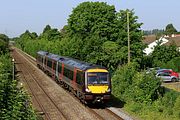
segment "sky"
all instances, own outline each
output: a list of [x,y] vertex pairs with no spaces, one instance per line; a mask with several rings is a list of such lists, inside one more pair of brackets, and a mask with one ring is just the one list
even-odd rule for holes
[[73,8],[77,7],[77,5],[83,2],[88,1],[94,1],[105,2],[110,5],[115,5],[116,11],[128,9],[134,9],[135,15],[139,17],[137,21],[143,23],[142,28],[144,30],[161,29],[165,29],[166,25],[172,23],[177,30],[180,31],[180,10],[179,6],[180,4],[180,0],[0,0],[0,33],[6,34],[10,37],[17,37],[21,34],[28,30],[31,32],[35,32],[39,34],[43,31],[44,27],[48,24],[54,28],[62,29],[64,25],[67,25],[67,20],[72,12]]

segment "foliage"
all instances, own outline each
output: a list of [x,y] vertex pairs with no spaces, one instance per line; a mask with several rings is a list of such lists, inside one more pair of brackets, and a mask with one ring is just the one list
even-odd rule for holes
[[174,91],[169,90],[163,95],[165,96],[161,97],[153,102],[154,103],[149,104],[145,103],[138,103],[133,101],[127,102],[129,103],[125,105],[124,109],[128,111],[130,113],[138,115],[141,119],[152,120],[152,119],[163,120],[170,120],[168,119],[175,120],[179,120],[180,116],[179,101],[180,94]]
[[165,29],[165,33],[168,35],[174,34],[178,31],[174,28],[173,24],[168,24]]
[[4,34],[0,34],[0,54],[3,53],[5,53],[7,51],[9,39],[8,36],[7,36]]
[[[97,35],[101,38],[103,38],[109,40],[113,39],[114,29],[116,28],[115,26],[115,21],[116,17],[115,14],[115,10],[114,6],[107,5],[106,3],[102,2],[84,2],[80,4],[74,9],[73,9],[72,13],[69,18],[68,21],[68,25],[69,29],[72,34],[77,34],[81,35],[85,37],[94,34],[92,35]],[[113,28],[114,26],[115,28]]]
[[180,72],[180,57],[174,57],[176,58],[172,58],[171,60],[166,63],[162,63],[160,67],[163,68],[172,69],[173,71]]
[[180,94],[176,99],[174,104],[173,111],[174,117],[178,117],[176,118],[180,119],[180,106],[179,108],[180,104]]
[[20,88],[17,87],[17,83],[18,84],[16,80],[12,80],[12,64],[8,54],[6,54],[0,56],[0,119],[7,119],[5,120],[14,119],[32,120],[36,119],[34,112],[32,109],[31,105],[29,103],[29,98],[25,92]]
[[145,35],[155,35],[162,34],[160,35],[164,34],[164,30],[162,29],[155,29],[151,30],[144,30],[143,33]]
[[120,99],[124,101],[126,98],[124,97],[125,93],[129,88],[129,86],[133,84],[132,81],[132,79],[134,75],[135,74],[137,73],[136,69],[135,64],[130,64],[132,65],[125,65],[121,67],[118,68],[115,72],[112,78],[112,84],[113,94]]
[[140,73],[135,74],[132,80],[133,80],[133,84],[128,87],[130,87],[125,93],[125,95],[131,99],[133,101],[142,103],[142,102],[146,103],[150,103],[159,98],[159,96],[160,96],[164,94],[163,92],[163,88],[161,87],[161,83],[159,79],[155,78],[156,77],[152,74],[148,74],[142,73],[138,72]]
[[[98,64],[105,65],[104,61],[100,57],[102,51],[103,53],[102,47],[101,47],[104,42],[109,41],[114,41],[117,39],[117,35],[116,17],[115,10],[114,6],[107,5],[106,3],[102,2],[84,2],[77,6],[72,12],[68,20],[67,30],[68,34],[69,41],[71,44],[71,46],[75,46],[77,47],[72,47],[73,51],[72,50],[73,54],[69,53],[73,56],[79,56],[79,58],[78,59]],[[82,50],[79,50],[79,46],[80,48]],[[71,48],[68,50],[71,51]],[[70,42],[73,41],[75,42]]]
[[[134,58],[138,58],[138,59],[142,58],[142,51],[143,47],[141,30],[140,29],[141,23],[137,23],[137,21],[138,17],[134,15],[134,14],[133,10],[122,10],[120,12],[116,12],[114,6],[110,6],[105,3],[101,2],[84,2],[75,8],[70,16],[68,20],[67,30],[70,35],[71,40],[68,41],[74,40],[74,36],[77,40],[78,37],[77,43],[71,44],[73,46],[78,46],[75,44],[79,44],[79,46],[81,46],[82,50],[77,50],[78,47],[73,50],[76,51],[76,55],[72,56],[80,56],[79,59],[98,64],[108,67],[108,68],[113,71],[118,67],[116,66],[121,65],[127,62],[127,31],[126,27],[127,25],[126,16],[127,11],[130,13],[130,24],[131,32],[130,30],[131,38],[131,53],[132,59],[137,60]],[[85,8],[89,8],[88,10]],[[111,52],[109,51],[112,50]]]
[[137,72],[135,65],[136,64],[131,64],[133,65],[126,65],[117,70],[114,75],[112,79],[113,79],[112,83],[114,90],[113,94],[121,99],[127,101],[125,102],[132,101],[142,103],[142,102],[146,103],[150,103],[157,99],[164,94],[163,92],[163,88],[161,87],[161,83],[159,79],[155,78],[154,74],[146,74],[142,72]]
[[176,45],[171,44],[170,46],[160,45],[160,44],[159,42],[157,46],[155,46],[154,50],[151,55],[151,56],[153,59],[153,65],[156,66],[160,66],[163,64],[161,63],[166,63],[171,60],[177,57],[180,57],[180,52],[178,50]]
[[27,30],[26,29],[25,33],[21,34],[20,37],[15,39],[16,41],[16,43],[17,47],[21,48],[23,50],[29,54],[30,54],[35,57],[36,56],[36,52],[40,50],[42,50],[52,52],[57,54],[58,53],[58,48],[61,48],[58,40],[61,40],[61,36],[58,30],[57,29],[53,29],[49,26],[51,25],[47,25],[44,29],[42,34],[39,35],[39,36],[34,32],[31,33]]
[[2,40],[8,43],[9,41],[8,35],[7,37],[5,34],[0,34],[0,40]]

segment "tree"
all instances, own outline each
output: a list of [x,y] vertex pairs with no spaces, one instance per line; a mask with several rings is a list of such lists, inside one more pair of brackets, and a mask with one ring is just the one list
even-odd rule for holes
[[[75,54],[80,54],[77,56],[81,57],[78,59],[88,61],[99,64],[103,64],[103,61],[100,60],[100,55],[102,51],[102,44],[107,41],[114,41],[117,39],[117,35],[118,29],[116,23],[117,20],[115,12],[116,12],[114,6],[107,5],[106,3],[102,2],[84,2],[79,5],[75,8],[73,10],[68,20],[68,24],[66,28],[66,30],[70,39],[69,38],[69,42],[73,44],[71,45],[73,48],[68,48],[70,49],[74,49],[74,51],[79,51],[77,52],[73,52],[75,53],[70,55],[75,56],[77,55]],[[80,48],[75,48],[72,46],[77,46],[79,45],[81,49],[82,50],[77,50]],[[71,42],[72,39],[74,42]],[[77,40],[77,42],[75,41],[74,40]]]
[[9,42],[9,37],[4,34],[0,34],[0,40],[2,40],[6,42]]
[[43,31],[43,33],[47,32],[47,31],[51,30],[51,26],[50,25],[46,25]]
[[154,50],[151,55],[153,59],[153,65],[156,66],[160,66],[163,64],[161,63],[166,63],[172,59],[180,56],[180,52],[178,50],[176,45],[172,44],[170,46],[160,45],[161,44],[161,40],[156,47],[155,45],[155,47]]
[[53,41],[60,40],[61,39],[61,35],[59,31],[58,30],[58,29],[53,28],[52,29],[50,25],[46,25],[46,26],[43,31],[43,32],[39,37],[39,39],[43,39],[49,41]]
[[20,35],[19,39],[16,40],[16,42],[22,50],[25,50],[25,47],[26,45],[25,46],[26,42],[30,41],[28,40],[36,39],[33,37],[35,37],[34,33],[32,34],[28,31],[30,30],[26,30],[23,34]]
[[168,24],[165,29],[165,33],[168,35],[171,35],[176,33],[178,31],[174,28],[173,24]]
[[6,52],[8,48],[8,44],[9,40],[8,36],[7,36],[4,34],[0,34],[0,54],[3,53],[5,53]]
[[107,37],[107,39],[111,41],[114,30],[116,16],[115,13],[115,7],[113,6],[107,5],[106,3],[102,2],[83,2],[74,9],[73,10],[68,20],[68,27],[69,27],[71,32],[77,34],[79,34],[85,37],[87,36],[85,35],[95,34],[101,37]]

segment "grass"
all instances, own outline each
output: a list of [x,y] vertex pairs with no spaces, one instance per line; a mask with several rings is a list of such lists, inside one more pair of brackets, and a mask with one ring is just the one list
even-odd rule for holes
[[180,92],[180,82],[176,83],[164,83],[163,85],[167,88]]

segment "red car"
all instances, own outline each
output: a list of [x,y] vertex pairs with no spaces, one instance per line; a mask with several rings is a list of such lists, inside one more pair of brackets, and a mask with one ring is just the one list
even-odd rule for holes
[[179,78],[179,74],[176,72],[175,72],[171,69],[161,69],[156,72],[162,72],[171,74],[169,75],[171,76],[177,76],[175,77]]

